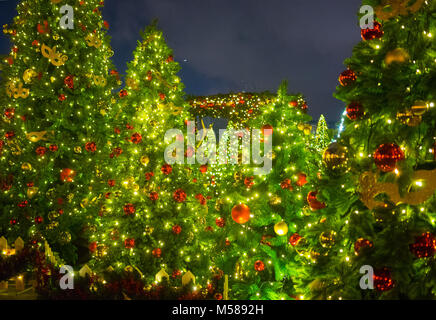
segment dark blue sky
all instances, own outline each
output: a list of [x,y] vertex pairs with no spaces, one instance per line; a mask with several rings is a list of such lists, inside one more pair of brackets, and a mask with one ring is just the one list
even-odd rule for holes
[[[109,33],[112,37],[112,46],[115,52],[114,61],[120,72],[124,72],[127,61],[131,60],[136,43],[140,38],[139,32],[156,17],[169,45],[174,51],[175,58],[182,66],[181,76],[188,94],[204,95],[237,91],[276,91],[281,81],[287,78],[290,92],[301,92],[307,97],[310,115],[317,119],[322,112],[330,123],[338,121],[344,107],[343,103],[332,97],[339,73],[344,70],[343,60],[351,55],[353,46],[360,41],[357,13],[361,4],[361,0],[331,0],[327,1],[313,0],[106,0],[103,16],[110,24]],[[15,14],[16,0],[1,0],[0,5],[0,21],[2,25],[10,22]],[[9,53],[9,42],[2,32],[0,39],[0,54]]]

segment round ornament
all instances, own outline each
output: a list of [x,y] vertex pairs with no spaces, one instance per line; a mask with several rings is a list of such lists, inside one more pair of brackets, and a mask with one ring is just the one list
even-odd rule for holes
[[346,109],[347,117],[352,121],[360,119],[364,116],[364,109],[362,105],[358,102],[353,102],[349,104]]
[[379,39],[383,36],[384,32],[383,31],[382,26],[379,22],[375,21],[372,29],[368,28],[364,29],[361,29],[361,35],[362,39],[366,41],[370,40]]
[[357,80],[357,76],[353,70],[349,69],[347,69],[340,74],[339,79],[340,84],[345,87],[346,86],[352,85]]
[[322,232],[319,238],[320,243],[322,247],[326,248],[330,248],[334,245],[336,233],[332,231],[326,231]]
[[283,221],[279,222],[274,225],[274,230],[277,235],[281,236],[285,236],[288,232],[288,225]]
[[410,251],[418,258],[425,258],[434,256],[436,248],[436,240],[434,235],[429,232],[427,232],[422,234],[422,235],[415,238],[415,242],[409,245]]
[[250,219],[250,209],[247,205],[243,204],[238,204],[233,207],[231,212],[232,218],[235,222],[239,224],[243,224],[247,223]]
[[340,144],[335,142],[329,145],[323,154],[323,161],[327,168],[334,171],[345,171],[348,167],[348,155],[347,148]]
[[398,145],[393,143],[389,144],[380,145],[377,149],[374,154],[374,161],[376,165],[381,171],[385,172],[389,172],[393,171],[396,167],[397,163],[405,158],[404,153]]

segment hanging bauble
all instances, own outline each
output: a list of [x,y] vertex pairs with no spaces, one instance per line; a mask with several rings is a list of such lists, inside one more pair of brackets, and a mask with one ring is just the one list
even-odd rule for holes
[[6,108],[4,112],[4,116],[9,120],[10,120],[14,117],[15,111],[15,109],[13,108]]
[[254,265],[254,269],[259,272],[264,270],[265,269],[265,265],[264,264],[261,260],[257,260]]
[[164,164],[161,168],[161,172],[166,175],[169,175],[172,171],[172,166],[168,164]]
[[395,63],[399,63],[399,64],[407,62],[410,58],[410,56],[408,52],[404,49],[402,48],[398,48],[388,52],[385,57],[385,62],[388,66],[395,62]]
[[47,148],[45,147],[39,146],[41,147],[36,148],[36,151],[35,151],[37,155],[40,155],[38,156],[43,157],[47,151]]
[[274,225],[274,230],[276,234],[280,236],[284,236],[287,235],[288,231],[288,225],[283,221],[279,222]]
[[79,146],[75,147],[74,146],[74,151],[75,153],[80,154],[82,152],[82,148]]
[[251,188],[254,184],[253,179],[254,181],[254,177],[252,176],[248,177],[245,177],[244,180],[244,184],[247,188]]
[[436,240],[434,235],[429,232],[425,232],[421,236],[415,237],[415,242],[409,245],[410,250],[416,257],[421,258],[425,258],[434,256],[436,248]]
[[136,211],[135,206],[133,204],[129,203],[125,205],[124,206],[123,208],[125,215],[133,215]]
[[11,219],[10,222],[11,225],[13,225],[17,224],[17,219]]
[[135,144],[140,144],[138,143],[142,142],[142,135],[138,133],[134,133],[131,137],[130,141]]
[[182,189],[178,189],[174,192],[173,197],[175,201],[181,203],[186,201],[187,196],[186,192]]
[[97,147],[95,142],[87,142],[85,145],[85,149],[86,151],[94,153],[96,151]]
[[299,245],[298,244],[302,238],[298,233],[294,233],[289,239],[289,244],[291,244],[293,246]]
[[149,193],[149,197],[152,202],[153,200],[153,202],[158,200],[159,196],[159,194],[157,192],[153,191]]
[[36,187],[29,187],[27,190],[27,195],[29,199],[33,198],[38,192],[39,189]]
[[172,228],[172,232],[176,235],[180,234],[182,230],[181,226],[179,225],[174,225]]
[[327,168],[331,170],[338,171],[345,171],[348,167],[348,156],[346,147],[335,142],[329,145],[323,154],[323,161]]
[[49,149],[51,152],[55,152],[58,151],[58,146],[53,144],[54,145],[50,145]]
[[39,216],[36,216],[34,220],[36,224],[41,224],[43,221],[43,217]]
[[386,268],[381,268],[383,269],[374,270],[373,279],[373,283],[376,290],[382,292],[391,290],[394,286],[395,285],[393,280],[391,276],[390,269]]
[[312,191],[308,193],[307,197],[307,201],[311,210],[314,211],[322,209],[326,207],[325,203],[321,202],[317,199],[317,196],[318,192],[316,191]]
[[62,101],[66,100],[66,96],[64,94],[60,94],[58,97],[58,100],[62,102]]
[[382,25],[379,22],[375,21],[372,23],[374,24],[372,29],[368,28],[365,29],[361,29],[361,36],[363,40],[368,41],[366,40],[380,39],[383,35],[384,33],[382,29]]
[[147,156],[142,156],[140,159],[141,164],[145,166],[147,166],[150,161],[149,157]]
[[74,76],[72,75],[70,75],[66,77],[65,76],[64,81],[65,85],[70,89],[74,89]]
[[242,173],[239,171],[238,171],[234,173],[234,178],[235,182],[238,182],[242,180]]
[[319,238],[320,243],[322,247],[327,248],[331,248],[335,243],[336,233],[333,231],[326,231],[322,232]]
[[301,187],[305,185],[306,183],[307,185],[307,175],[303,173],[299,173],[298,176],[297,185]]
[[357,240],[354,245],[355,254],[358,255],[362,249],[369,248],[373,247],[373,243],[369,240],[367,239],[361,238]]
[[360,119],[364,116],[364,109],[362,105],[358,102],[352,102],[347,106],[346,110],[347,116],[352,121]]
[[122,90],[120,90],[119,95],[120,98],[123,98],[127,96],[128,95],[128,91],[124,89]]
[[217,218],[216,218],[215,222],[218,227],[223,228],[225,225],[225,219],[221,217]]
[[273,206],[276,206],[281,204],[282,203],[282,199],[278,196],[276,195],[272,195],[269,200],[269,204]]
[[341,73],[339,77],[339,81],[342,86],[348,86],[352,84],[356,81],[357,77],[357,76],[353,70],[349,69],[347,69]]
[[247,223],[250,219],[250,209],[247,205],[243,204],[238,204],[233,207],[231,212],[232,218],[235,222],[239,224],[243,224]]
[[27,163],[23,163],[21,167],[21,169],[25,171],[29,171],[33,169],[32,168],[31,164],[26,162]]
[[206,165],[201,165],[199,169],[202,174],[203,172],[203,174],[207,172],[208,166]]
[[130,249],[134,248],[135,244],[135,239],[131,238],[127,238],[126,240],[125,238],[124,244],[125,248]]
[[291,182],[291,180],[290,179],[286,179],[284,180],[280,183],[280,187],[284,190],[288,190],[292,191],[293,189]]
[[76,172],[68,168],[65,168],[64,170],[63,168],[60,174],[60,177],[61,181],[66,182],[73,182],[75,175],[76,177]]
[[72,237],[70,233],[71,232],[65,231],[61,233],[59,237],[62,244],[66,244],[70,242],[71,242]]
[[390,144],[386,144],[380,145],[377,149],[374,154],[374,161],[376,165],[380,170],[384,172],[388,172],[393,171],[396,167],[398,161],[404,160],[405,156],[404,153],[398,145],[392,143]]
[[215,300],[222,300],[223,299],[223,295],[220,293],[216,293],[214,296]]
[[160,248],[156,248],[152,250],[152,255],[157,258],[160,258],[162,253],[162,250]]

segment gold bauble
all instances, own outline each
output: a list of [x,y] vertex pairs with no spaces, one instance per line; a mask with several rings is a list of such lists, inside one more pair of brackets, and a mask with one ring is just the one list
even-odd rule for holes
[[58,227],[59,226],[59,222],[57,221],[52,221],[54,222],[49,223],[46,228],[49,230],[52,230]]
[[132,186],[132,190],[137,191],[139,191],[140,187],[138,184],[134,183]]
[[153,233],[154,229],[155,228],[147,226],[144,231],[146,235],[151,235]]
[[74,195],[75,194],[71,193],[67,195],[67,198],[68,202],[71,202],[74,197]]
[[405,49],[401,48],[397,48],[387,53],[385,59],[385,63],[388,65],[392,64],[393,62],[402,63],[403,63],[409,60],[410,59],[410,55],[409,54]]
[[61,242],[65,244],[70,242],[72,237],[71,238],[71,234],[67,231],[65,231],[60,234],[60,238]]
[[21,167],[21,169],[25,171],[29,171],[33,169],[32,168],[31,164],[26,162],[27,163],[23,163]]
[[57,218],[58,216],[59,218],[59,213],[56,211],[50,211],[48,215],[48,219],[51,220],[53,220]]
[[142,165],[147,166],[150,161],[149,157],[147,156],[142,156],[140,159],[141,164],[144,164]]
[[82,148],[79,146],[78,146],[74,148],[74,152],[78,154],[82,152]]
[[348,165],[348,159],[347,148],[343,146],[336,142],[330,144],[323,154],[323,161],[326,166],[331,170],[340,171],[346,170]]
[[411,106],[411,111],[414,116],[421,116],[429,109],[429,105],[426,101],[418,100],[420,101],[415,101],[412,107]]
[[242,180],[242,175],[243,177],[242,173],[238,171],[239,172],[235,172],[234,175],[234,179],[237,183],[238,182]]
[[29,187],[27,190],[27,195],[29,199],[33,198],[38,192],[39,188],[37,187]]
[[282,201],[281,197],[277,196],[278,195],[274,195],[270,197],[269,204],[274,206],[275,205],[280,205]]
[[279,222],[274,225],[274,230],[277,235],[281,236],[285,236],[288,232],[288,225],[283,221]]
[[319,238],[320,244],[325,248],[330,248],[334,245],[336,233],[333,231],[326,231],[322,233]]

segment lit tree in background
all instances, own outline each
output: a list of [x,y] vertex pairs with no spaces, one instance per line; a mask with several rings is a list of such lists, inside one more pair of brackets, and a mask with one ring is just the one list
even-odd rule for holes
[[[112,128],[111,151],[105,156],[107,160],[95,189],[101,195],[97,205],[98,215],[95,225],[91,226],[90,249],[93,253],[92,267],[99,273],[109,270],[114,271],[105,275],[106,279],[130,270],[142,276],[142,280],[149,284],[167,279],[175,286],[181,286],[181,277],[189,271],[196,277],[196,283],[207,282],[209,271],[209,254],[197,241],[197,233],[201,231],[201,223],[207,213],[207,194],[201,193],[205,181],[198,165],[180,164],[169,164],[165,162],[164,154],[168,145],[163,139],[168,129],[177,129],[181,130],[176,139],[185,139],[187,114],[182,83],[177,75],[180,65],[174,61],[172,50],[167,46],[162,33],[153,22],[142,34],[142,38],[134,52],[134,60],[129,63],[126,78],[126,86],[119,94],[120,113],[114,117]],[[195,152],[194,148],[186,148],[184,157]]]
[[[217,165],[211,169],[211,174],[216,177],[215,202],[210,202],[208,222],[210,226],[210,232],[205,235],[204,242],[215,243],[212,269],[223,284],[225,276],[229,277],[230,299],[286,299],[293,294],[293,277],[297,276],[294,258],[298,255],[294,247],[300,240],[299,231],[307,220],[310,209],[306,208],[306,196],[312,189],[313,176],[316,176],[316,153],[311,153],[308,149],[311,137],[311,126],[306,124],[311,118],[303,112],[307,107],[301,96],[287,94],[285,83],[280,88],[277,96],[263,95],[244,97],[238,95],[226,97],[242,107],[236,111],[239,115],[234,115],[231,106],[214,112],[221,117],[227,112],[230,120],[229,128],[240,129],[241,134],[247,134],[246,128],[258,128],[263,132],[260,150],[264,150],[263,146],[266,139],[273,139],[273,151],[265,156],[272,158],[272,171],[265,175],[254,175],[255,165],[242,165],[241,160],[244,156],[240,148],[238,156],[238,165]],[[225,97],[215,97],[216,101],[211,103],[211,109],[222,104]],[[272,129],[272,137],[270,133],[266,129]],[[196,101],[203,100],[197,97]]]
[[108,24],[102,20],[100,9],[102,2],[94,0],[72,2],[67,12],[73,11],[74,19],[67,19],[60,13],[62,5],[56,1],[26,0],[17,5],[18,15],[10,25],[5,25],[3,31],[10,36],[12,44],[11,53],[3,60],[2,73],[0,139],[1,190],[0,195],[0,233],[11,239],[19,236],[26,240],[40,240],[44,238],[67,262],[72,263],[76,260],[76,247],[81,245],[80,237],[85,218],[82,212],[82,201],[89,196],[89,185],[96,175],[96,165],[99,155],[106,148],[107,120],[104,114],[111,110],[111,91],[118,80],[109,74],[113,67],[110,60],[112,52],[106,32]]
[[323,151],[330,144],[331,138],[330,136],[328,127],[324,116],[322,115],[321,115],[318,121],[315,137],[315,145],[317,150],[319,151]]
[[[324,165],[319,198],[327,204],[326,208],[320,211],[320,222],[311,224],[304,232],[308,262],[300,289],[307,299],[423,299],[435,297],[436,279],[434,254],[436,249],[435,232],[436,203],[434,195],[436,187],[435,137],[436,133],[434,104],[436,97],[436,46],[434,42],[436,1],[416,1],[412,4],[407,1],[392,2],[389,8],[383,9],[384,1],[363,1],[375,7],[377,20],[373,29],[362,29],[363,41],[354,48],[353,55],[345,63],[348,69],[340,75],[336,97],[347,104],[345,127],[338,141],[328,146],[323,156]],[[362,290],[359,284],[362,276],[360,268],[366,265],[374,269],[373,282],[374,290]]]

